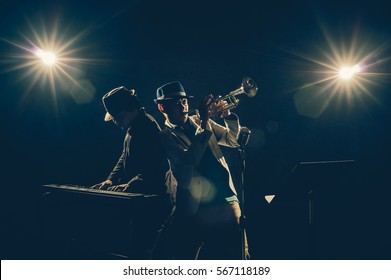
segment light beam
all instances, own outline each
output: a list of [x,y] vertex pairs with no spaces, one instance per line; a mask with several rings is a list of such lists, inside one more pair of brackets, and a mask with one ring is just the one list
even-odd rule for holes
[[354,33],[349,43],[347,40],[336,41],[323,29],[325,38],[327,43],[324,47],[320,48],[317,57],[295,52],[291,53],[307,62],[307,67],[312,70],[303,71],[306,75],[306,84],[294,90],[299,93],[304,90],[306,92],[312,92],[314,99],[319,99],[316,95],[324,95],[328,98],[319,98],[324,101],[323,105],[328,106],[331,100],[335,98],[341,101],[346,98],[348,105],[354,104],[353,99],[363,101],[365,97],[368,97],[377,103],[378,101],[375,94],[371,91],[371,87],[387,82],[388,79],[383,79],[391,74],[382,72],[379,66],[390,59],[390,57],[382,57],[390,47],[389,41],[376,46],[370,45],[374,41],[359,40],[357,33]]
[[[81,58],[76,55],[84,48],[76,46],[81,37],[87,33],[88,28],[73,36],[69,36],[69,31],[60,28],[59,20],[55,20],[49,24],[45,24],[41,19],[42,24],[39,28],[35,26],[27,19],[27,22],[30,30],[26,34],[20,33],[23,39],[18,42],[13,41],[0,37],[1,40],[9,44],[14,48],[14,52],[7,55],[6,63],[10,66],[4,70],[7,72],[16,71],[20,72],[19,81],[24,80],[30,80],[25,91],[25,97],[38,83],[43,87],[49,86],[50,92],[54,100],[56,99],[56,92],[59,87],[63,89],[78,88],[83,92],[82,86],[78,81],[85,75],[79,67],[83,64],[89,64],[96,63],[97,59],[91,59]],[[52,28],[49,33],[47,26],[51,26]]]

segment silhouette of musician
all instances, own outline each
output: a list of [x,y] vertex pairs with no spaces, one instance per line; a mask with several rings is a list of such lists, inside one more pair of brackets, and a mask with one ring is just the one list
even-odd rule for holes
[[122,153],[117,163],[106,180],[91,187],[92,188],[113,191],[121,191],[158,195],[152,206],[148,204],[138,211],[135,223],[135,236],[134,240],[135,250],[133,257],[139,259],[147,259],[151,258],[151,253],[155,241],[164,223],[171,213],[173,208],[176,185],[175,179],[172,175],[169,163],[162,148],[157,136],[161,130],[155,119],[150,115],[146,113],[133,89],[129,90],[123,86],[112,90],[103,96],[102,101],[106,110],[105,121],[112,121],[126,132],[124,140]]

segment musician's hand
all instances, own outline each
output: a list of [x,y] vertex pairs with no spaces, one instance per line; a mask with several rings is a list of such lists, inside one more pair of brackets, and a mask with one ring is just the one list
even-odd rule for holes
[[113,182],[110,180],[106,180],[106,181],[96,184],[90,187],[92,189],[97,189],[104,190],[112,186]]
[[107,190],[109,191],[124,192],[126,191],[129,186],[128,184],[120,184],[122,185],[117,185],[109,187]]
[[[216,102],[212,102],[209,109],[213,115],[216,115],[216,117],[227,117],[231,114],[229,109],[224,111],[222,109],[227,106],[228,106],[228,102],[225,100],[224,100],[221,99]],[[216,114],[219,112],[220,112],[220,115]],[[218,96],[219,99],[222,96]]]
[[206,127],[206,125],[209,119],[209,108],[211,104],[213,99],[213,95],[210,94],[210,95],[204,97],[200,103],[198,109],[200,117],[201,122],[201,126],[204,130]]

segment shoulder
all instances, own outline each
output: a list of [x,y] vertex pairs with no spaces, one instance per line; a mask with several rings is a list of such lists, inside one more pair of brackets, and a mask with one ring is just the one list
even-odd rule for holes
[[161,130],[161,129],[158,123],[154,117],[144,111],[142,111],[139,116],[135,124],[134,123],[135,130],[142,131],[146,132],[147,131],[151,132],[154,131],[156,132]]
[[151,115],[145,112],[144,113],[145,118],[151,122],[156,123],[158,126],[158,124],[155,118]]

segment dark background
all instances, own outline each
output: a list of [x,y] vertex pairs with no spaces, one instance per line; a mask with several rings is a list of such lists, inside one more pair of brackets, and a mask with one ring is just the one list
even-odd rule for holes
[[[41,221],[40,206],[41,184],[64,183],[91,185],[105,179],[121,152],[123,133],[112,124],[103,122],[104,109],[100,99],[106,91],[121,85],[136,89],[147,110],[162,124],[164,120],[153,103],[156,88],[169,81],[180,80],[188,93],[195,96],[194,108],[202,96],[210,93],[224,95],[239,87],[242,77],[251,76],[260,87],[256,97],[239,96],[242,104],[234,110],[240,117],[242,125],[248,126],[253,133],[247,148],[246,189],[246,210],[248,218],[248,235],[253,259],[390,259],[391,248],[389,171],[390,113],[390,47],[391,23],[387,1],[212,1],[154,1],[16,1],[0,3],[0,49],[1,73],[0,77],[1,171],[1,259],[47,259],[65,257],[54,253],[46,239]],[[33,85],[34,72],[27,74],[30,68],[11,69],[27,61],[14,56],[27,52],[16,45],[29,47],[28,39],[36,43],[32,30],[42,35],[45,26],[49,40],[57,22],[58,35],[64,42],[81,34],[66,50],[76,50],[68,56],[87,60],[69,63],[79,71],[67,70],[81,87],[72,90],[73,82],[62,75],[55,85],[55,91],[41,78]],[[332,64],[329,59],[337,52],[347,55],[351,54],[371,65],[367,70],[372,73],[383,73],[364,76],[361,88],[355,86],[349,95],[342,87],[334,91],[328,82],[302,88],[325,77],[318,71],[326,68],[304,57]],[[354,166],[324,165],[316,170],[304,170],[298,175],[289,175],[299,161],[336,161],[354,159]],[[235,150],[224,149],[236,181],[239,174],[238,154]],[[308,226],[308,193],[312,190],[314,205],[314,226]],[[271,204],[266,203],[264,195],[278,194]]]

